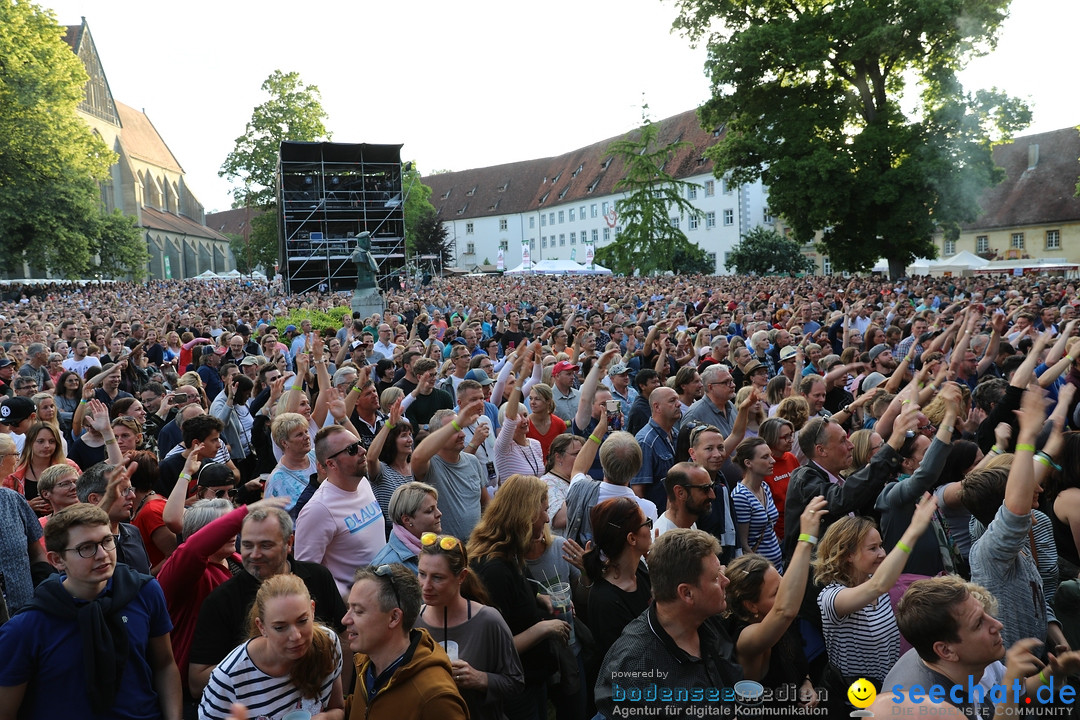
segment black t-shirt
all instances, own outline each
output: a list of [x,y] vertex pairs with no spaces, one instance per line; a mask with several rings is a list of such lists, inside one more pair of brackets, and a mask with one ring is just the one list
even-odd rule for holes
[[[245,571],[233,577],[213,590],[207,597],[201,607],[189,654],[189,662],[197,664],[217,664],[230,652],[249,638],[248,615],[261,583]],[[338,591],[332,575],[328,569],[319,564],[300,561],[290,558],[292,572],[303,581],[315,603],[316,619],[340,632],[343,628],[341,622],[346,610],[344,602]]]
[[[502,615],[513,635],[521,633],[544,619],[538,606],[534,591],[520,568],[512,562],[498,558],[488,558],[470,563],[487,590],[492,604]],[[539,685],[555,670],[547,642],[541,641],[520,655],[525,678],[527,685]]]
[[643,563],[639,563],[636,573],[637,588],[633,593],[625,591],[602,578],[597,578],[589,597],[588,610],[588,627],[593,632],[598,652],[604,655],[622,633],[625,626],[648,608],[651,598],[651,584],[648,572]]
[[160,495],[167,498],[175,485],[182,470],[186,462],[186,459],[181,452],[167,457],[159,463],[158,470],[158,480],[154,490]]

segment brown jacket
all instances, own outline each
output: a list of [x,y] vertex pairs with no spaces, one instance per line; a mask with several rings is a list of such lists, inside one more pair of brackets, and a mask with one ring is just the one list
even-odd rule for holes
[[345,698],[345,712],[347,720],[469,720],[469,711],[453,680],[450,661],[445,652],[424,629],[413,629],[410,633],[411,644],[404,661],[385,686],[378,692],[369,706],[366,674],[369,658],[363,654],[355,654],[356,682],[353,693]]

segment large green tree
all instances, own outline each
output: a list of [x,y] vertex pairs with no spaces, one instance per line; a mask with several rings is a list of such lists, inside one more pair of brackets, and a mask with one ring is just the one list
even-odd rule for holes
[[817,231],[824,231],[819,247],[839,270],[861,270],[885,256],[895,277],[915,256],[934,257],[933,234],[957,237],[960,224],[976,218],[979,193],[1002,178],[991,157],[991,141],[1007,138],[1030,121],[1025,104],[996,91],[964,92],[956,74],[971,57],[991,51],[1010,0],[852,0],[830,3],[813,0],[675,0],[680,12],[674,27],[695,42],[706,41],[713,96],[699,111],[704,126],[727,128],[719,143],[708,151],[718,176],[729,172],[738,183],[761,179],[769,189],[769,207],[790,222],[798,242],[810,242]]
[[615,203],[621,229],[614,242],[596,250],[595,261],[617,273],[629,275],[635,272],[645,275],[664,270],[674,270],[672,260],[680,250],[684,256],[691,256],[691,244],[684,234],[671,220],[672,215],[694,214],[696,210],[685,198],[686,190],[695,185],[675,178],[664,169],[680,150],[690,146],[687,142],[674,142],[664,145],[658,143],[659,128],[646,117],[641,128],[609,146],[607,153],[623,163],[624,175],[615,185],[614,190],[625,194]]
[[404,215],[406,248],[411,252],[415,250],[417,237],[423,221],[426,216],[435,212],[434,206],[430,203],[429,199],[432,193],[432,188],[424,184],[421,179],[421,175],[414,162],[403,165],[402,178],[402,186],[405,199],[403,211]]
[[413,250],[421,267],[426,267],[428,261],[420,258],[424,256],[434,256],[438,258],[437,265],[438,269],[451,265],[454,261],[454,249],[456,243],[434,209],[433,208],[419,217],[413,230]]
[[[129,271],[142,272],[142,266],[116,267],[112,262],[131,248],[125,244],[123,253],[101,255],[112,269],[96,268],[91,259],[101,252],[102,237],[116,237],[116,220],[102,212],[99,182],[105,180],[116,157],[77,114],[76,107],[83,98],[87,76],[81,63],[63,39],[65,30],[48,11],[23,0],[0,0],[0,113],[0,265],[6,271],[19,273],[23,262],[68,277],[81,277],[97,270],[107,274],[127,275]],[[130,233],[119,233],[130,240]]]
[[774,229],[758,226],[746,233],[728,255],[724,265],[726,269],[742,275],[792,274],[812,272],[814,265],[810,259],[801,254],[801,247],[797,242],[788,239]]
[[261,90],[270,96],[266,101],[254,108],[251,118],[246,125],[244,134],[236,138],[233,149],[228,155],[219,172],[219,176],[225,177],[236,185],[232,191],[235,208],[246,207],[268,208],[275,203],[275,177],[280,143],[285,140],[304,142],[328,140],[331,135],[324,123],[328,117],[321,103],[321,93],[316,85],[304,85],[298,73],[276,70],[262,83]]

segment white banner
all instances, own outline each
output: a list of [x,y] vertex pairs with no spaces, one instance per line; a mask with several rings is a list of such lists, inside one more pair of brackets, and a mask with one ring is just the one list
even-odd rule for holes
[[526,271],[531,270],[532,265],[531,260],[531,255],[529,243],[526,240],[522,245],[522,270]]
[[501,271],[505,270],[505,263],[504,252],[501,248],[498,250],[496,266],[497,270]]

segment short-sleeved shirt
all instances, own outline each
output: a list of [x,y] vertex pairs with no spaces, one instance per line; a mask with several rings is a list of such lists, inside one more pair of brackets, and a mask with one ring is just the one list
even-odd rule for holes
[[667,496],[663,481],[669,469],[675,464],[674,455],[674,446],[671,435],[658,425],[654,420],[650,419],[645,427],[640,430],[635,437],[642,450],[642,464],[638,473],[631,481],[631,485],[646,485],[645,496],[653,502],[661,512],[666,508]]
[[16,492],[7,488],[0,488],[0,574],[3,578],[6,592],[6,600],[9,611],[13,613],[29,602],[33,595],[34,589],[30,571],[29,544],[38,541],[42,536],[42,527],[26,500]]
[[[0,628],[0,686],[12,687],[27,683],[26,693],[18,717],[36,720],[96,720],[102,716],[113,720],[156,720],[162,716],[147,653],[150,639],[167,635],[172,629],[163,592],[156,580],[149,580],[123,610],[124,627],[128,635],[128,656],[113,705],[104,716],[93,713],[90,707],[84,670],[84,650],[77,618],[61,618],[35,608],[15,615]],[[61,582],[63,577],[55,574],[45,582]],[[104,592],[111,592],[111,579]]]
[[830,661],[844,677],[864,677],[872,680],[879,686],[899,657],[900,638],[888,592],[884,593],[873,602],[842,618],[835,611],[835,598],[846,586],[834,582],[822,589],[817,600],[822,619],[824,637]]
[[309,468],[302,470],[292,470],[279,463],[271,473],[267,481],[264,493],[265,497],[286,497],[290,498],[290,503],[285,509],[290,512],[309,484],[310,475],[317,472],[312,450],[309,456]]
[[781,547],[774,529],[779,513],[774,503],[768,484],[762,484],[765,500],[764,505],[745,484],[739,483],[732,492],[732,500],[734,505],[737,524],[748,523],[748,542],[752,551],[762,555],[771,561],[781,574],[784,569]]
[[442,514],[442,532],[464,540],[468,538],[480,518],[481,512],[480,505],[481,493],[485,491],[487,486],[487,471],[475,456],[462,452],[457,463],[449,463],[436,454],[431,458],[427,475],[422,481],[438,489],[438,507]]

